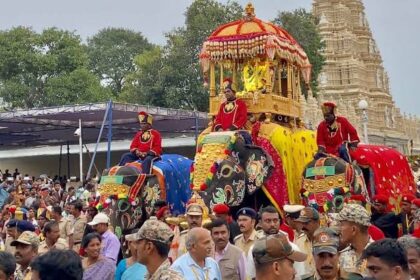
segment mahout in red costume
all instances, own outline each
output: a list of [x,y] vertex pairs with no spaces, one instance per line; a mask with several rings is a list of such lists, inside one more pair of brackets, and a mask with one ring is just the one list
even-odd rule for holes
[[224,84],[224,93],[226,97],[226,101],[221,104],[217,115],[215,121],[213,129],[215,131],[232,131],[236,130],[243,129],[247,121],[247,107],[245,103],[241,100],[236,98],[236,92],[232,88],[232,83],[230,79],[225,79]]
[[127,163],[132,162],[138,160],[142,160],[142,169],[143,173],[150,174],[152,166],[153,161],[158,160],[162,152],[162,139],[160,133],[156,130],[152,128],[152,116],[144,112],[139,112],[138,116],[140,124],[140,130],[136,134],[133,139],[130,146],[130,152],[123,155],[119,164],[121,166]]
[[322,108],[324,119],[319,125],[317,129],[317,134],[318,156],[323,153],[331,154],[333,155],[342,157],[346,161],[350,162],[350,158],[347,145],[352,149],[356,149],[358,144],[360,141],[356,130],[350,122],[344,117],[340,116],[336,116],[336,105],[331,102],[325,102],[322,106]]

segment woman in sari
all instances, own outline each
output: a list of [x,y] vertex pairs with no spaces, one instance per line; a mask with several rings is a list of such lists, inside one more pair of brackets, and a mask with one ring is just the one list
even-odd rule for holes
[[81,245],[82,248],[86,257],[83,259],[82,263],[84,271],[83,276],[83,280],[113,280],[115,272],[115,264],[110,260],[100,255],[101,246],[101,242],[102,238],[98,233],[88,233],[83,239]]
[[126,235],[126,241],[128,244],[128,248],[130,253],[130,257],[125,259],[121,260],[117,267],[115,275],[115,280],[135,280],[144,279],[147,272],[147,268],[143,265],[137,262],[135,258],[136,254],[136,248],[135,241],[129,238],[134,234],[129,234],[131,235]]

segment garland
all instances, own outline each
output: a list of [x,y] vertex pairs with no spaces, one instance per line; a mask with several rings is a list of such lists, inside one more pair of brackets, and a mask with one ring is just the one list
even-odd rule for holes
[[335,187],[337,188],[332,188],[326,193],[327,197],[327,201],[322,205],[319,205],[317,202],[316,197],[314,193],[308,191],[304,188],[301,189],[301,195],[303,199],[303,200],[307,202],[308,206],[312,207],[321,212],[328,212],[332,209],[337,205],[338,201],[344,202],[345,198],[346,197],[350,196],[350,188],[346,187]]
[[[199,190],[202,191],[206,191],[208,187],[209,186],[210,186],[214,176],[219,168],[220,164],[223,159],[219,159],[221,160],[216,161],[210,168],[207,174],[207,176],[204,182],[199,186]],[[225,156],[229,156],[231,155],[235,145],[237,139],[236,135],[232,136],[229,143],[224,151]],[[192,190],[196,189],[193,183],[195,168],[193,163],[190,169],[190,186],[191,190]],[[200,145],[197,150],[198,153],[201,153],[202,150],[202,146]]]
[[127,194],[113,194],[115,195],[110,195],[105,198],[106,197],[97,196],[94,207],[95,206],[99,211],[106,209],[111,205],[112,201],[112,200],[119,201],[124,200],[129,202],[132,206],[136,206],[137,204],[137,202],[131,198],[129,198]]

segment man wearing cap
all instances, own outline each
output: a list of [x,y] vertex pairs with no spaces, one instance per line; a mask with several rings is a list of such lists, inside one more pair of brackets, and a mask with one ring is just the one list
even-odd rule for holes
[[171,268],[182,274],[185,279],[191,280],[195,279],[212,280],[222,280],[221,272],[217,263],[213,258],[209,257],[211,255],[214,248],[214,244],[209,231],[207,229],[196,227],[189,231],[186,238],[186,247],[188,252],[181,256],[172,264]]
[[120,161],[119,165],[122,166],[127,163],[142,159],[142,173],[146,174],[150,174],[153,162],[159,158],[162,153],[162,139],[160,133],[156,130],[152,128],[152,116],[145,112],[139,112],[138,117],[140,124],[140,130],[136,134],[133,139],[130,146],[130,152],[123,155]]
[[350,245],[342,251],[339,260],[340,268],[346,272],[352,272],[360,274],[364,277],[368,277],[368,273],[366,269],[366,261],[362,260],[361,258],[363,250],[370,244],[374,242],[370,237],[368,233],[368,228],[370,224],[370,216],[366,209],[360,205],[354,204],[346,204],[339,213],[335,219],[340,223],[339,227],[340,233],[340,243]]
[[299,218],[300,212],[306,207],[302,205],[287,205],[287,204],[283,206],[283,208],[285,216],[285,223],[282,224],[281,229],[283,230],[282,226],[284,227],[286,226],[290,227],[293,231],[293,236],[291,237],[289,233],[289,240],[292,242],[299,237],[300,237],[300,235],[304,233],[302,230],[302,223],[297,222],[295,221]]
[[93,219],[92,221],[88,223],[97,232],[102,236],[102,242],[101,255],[111,260],[115,263],[117,262],[118,256],[120,249],[121,244],[118,238],[109,228],[109,223],[110,221],[108,216],[104,213],[98,213]]
[[320,227],[320,218],[319,214],[317,210],[311,207],[305,207],[300,213],[299,217],[295,222],[301,223],[304,234],[300,235],[296,240],[295,243],[299,248],[300,250],[308,255],[308,257],[304,263],[305,267],[304,272],[300,275],[301,279],[309,279],[314,276],[315,272],[315,265],[312,253],[313,248],[312,247],[314,238],[314,234],[316,230]]
[[38,236],[33,232],[29,231],[25,231],[15,240],[10,244],[16,248],[15,256],[17,264],[19,264],[16,269],[15,274],[15,280],[30,280],[32,276],[31,269],[29,265],[35,258],[38,254],[39,240]]
[[293,266],[294,262],[302,262],[308,257],[304,253],[297,251],[293,248],[288,240],[287,235],[282,233],[277,233],[277,234],[266,236],[256,241],[252,250],[252,255],[255,263],[256,275],[256,280],[291,280],[295,279],[296,272]]
[[315,263],[317,274],[315,277],[315,280],[327,280],[362,279],[363,276],[355,274],[349,275],[339,269],[339,254],[338,250],[339,244],[339,237],[336,231],[332,229],[328,228],[320,228],[314,232],[313,255]]
[[414,199],[415,201],[415,196],[409,193],[402,195],[401,204],[401,212],[397,216],[399,220],[401,227],[401,231],[402,235],[412,234],[414,230],[413,219],[411,212],[412,202]]
[[225,204],[220,203],[222,204],[218,204],[214,205],[212,210],[216,218],[224,220],[228,225],[230,234],[229,241],[234,244],[234,240],[240,233],[240,229],[238,223],[235,221],[233,219],[230,215],[230,211],[229,207]]
[[8,222],[6,226],[7,230],[7,236],[5,245],[6,251],[10,252],[11,253],[15,253],[15,248],[11,243],[19,238],[19,237],[23,232],[28,231],[34,232],[36,230],[35,229],[34,225],[30,222],[23,220],[17,220],[13,219]]
[[170,247],[174,234],[170,227],[163,222],[153,219],[151,219],[144,222],[144,223],[137,233],[126,235],[126,240],[135,242],[137,248],[135,257],[138,262],[146,266],[148,273],[145,279],[148,280],[184,280],[184,278],[176,271],[170,268],[170,262],[168,258]]
[[256,211],[251,208],[245,207],[240,209],[237,213],[237,220],[241,233],[241,234],[237,236],[234,240],[234,244],[241,249],[247,255],[249,250],[256,240],[257,234],[255,227],[257,216]]
[[317,138],[318,152],[316,158],[322,157],[323,153],[331,154],[337,156],[339,156],[348,162],[350,162],[350,157],[347,145],[352,149],[356,149],[360,140],[358,136],[357,131],[345,117],[340,116],[336,116],[336,105],[332,102],[325,102],[321,107],[324,116],[324,120],[319,125],[317,129]]
[[53,197],[50,194],[50,190],[51,185],[46,183],[42,185],[40,191],[41,189],[40,196],[41,196],[40,203],[40,207],[45,208],[48,206],[50,206],[54,205],[55,201]]
[[243,129],[247,121],[247,107],[245,103],[241,100],[236,98],[236,93],[232,87],[232,82],[229,78],[224,80],[224,92],[226,101],[221,104],[219,108],[219,111],[214,122],[213,131],[232,131],[236,130]]
[[187,252],[186,245],[186,238],[188,233],[192,228],[201,227],[202,225],[203,212],[203,208],[199,204],[195,203],[192,203],[187,206],[186,217],[186,218],[188,225],[188,229],[185,230],[180,233],[179,240],[179,245],[178,250],[177,257],[179,257]]
[[[260,210],[260,219],[259,224],[263,230],[257,232],[257,240],[264,237],[277,234],[279,233],[285,235],[287,239],[287,234],[279,229],[281,222],[281,218],[276,208],[270,205],[265,207]],[[247,270],[248,278],[253,279],[256,277],[255,268],[252,252],[252,249],[255,244],[251,247],[247,255]],[[297,271],[299,276],[303,273],[304,269],[304,264],[299,262],[294,264],[295,271]],[[294,249],[292,250],[301,251],[298,246],[294,244],[289,241],[290,245]]]
[[411,204],[411,215],[414,216],[414,214],[416,211],[416,210],[420,208],[420,198],[417,198],[413,200]]
[[388,206],[389,198],[384,195],[376,195],[372,198],[373,202],[372,209],[371,223],[381,229],[387,238],[398,238],[398,226],[399,220],[397,216],[396,216],[394,212],[388,210]]

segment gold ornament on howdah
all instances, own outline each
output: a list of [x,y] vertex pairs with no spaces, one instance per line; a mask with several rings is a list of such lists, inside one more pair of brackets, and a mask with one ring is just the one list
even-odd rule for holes
[[326,192],[330,190],[331,188],[344,187],[346,186],[345,181],[345,175],[343,174],[339,174],[341,175],[330,176],[324,179],[314,180],[308,179],[304,179],[304,183],[303,184],[305,189],[310,192],[315,193]]
[[122,184],[102,184],[98,187],[98,191],[102,194],[100,195],[128,195],[130,187],[126,185]]

